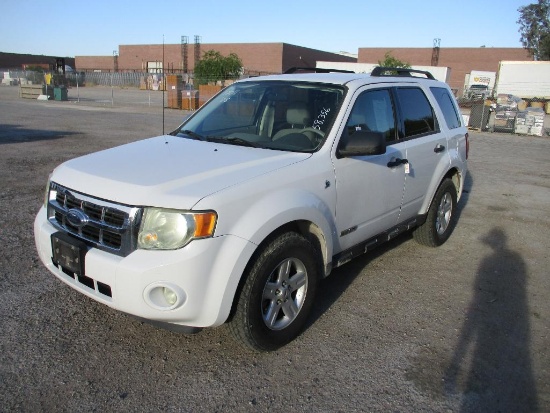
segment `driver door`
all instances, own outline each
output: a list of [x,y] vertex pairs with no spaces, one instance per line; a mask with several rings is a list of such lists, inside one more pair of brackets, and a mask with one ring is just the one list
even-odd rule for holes
[[380,155],[358,156],[334,159],[337,192],[336,219],[341,251],[347,249],[396,225],[402,203],[405,180],[405,168],[401,166],[389,166],[394,160],[406,158],[406,143],[397,139],[395,110],[391,90],[387,89],[364,89],[358,92],[341,137],[341,141],[358,130],[382,132],[386,135],[387,146],[385,154]]

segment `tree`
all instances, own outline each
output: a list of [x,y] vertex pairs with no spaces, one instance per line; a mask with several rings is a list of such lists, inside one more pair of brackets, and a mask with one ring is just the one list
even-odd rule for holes
[[520,39],[524,47],[529,50],[530,54],[537,60],[550,60],[550,0],[538,0],[538,3],[520,7],[518,10],[520,17],[517,22],[520,26],[519,32],[521,36]]
[[410,69],[411,67],[409,63],[407,62],[402,61],[396,58],[391,55],[391,51],[387,51],[384,56],[384,60],[380,61],[378,61],[378,65],[382,67],[407,68]]
[[226,57],[223,56],[218,52],[214,50],[210,50],[205,52],[202,58],[196,63],[194,71],[195,83],[198,84],[204,84],[221,80],[232,79],[238,78],[242,71],[243,66],[241,60],[236,53],[232,53]]

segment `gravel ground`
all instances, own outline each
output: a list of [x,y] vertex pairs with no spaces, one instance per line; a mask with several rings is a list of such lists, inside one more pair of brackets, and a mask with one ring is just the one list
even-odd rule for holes
[[[379,412],[550,412],[550,300],[549,258],[550,206],[549,138],[471,133],[470,174],[460,206],[459,224],[448,242],[437,250],[418,246],[408,234],[342,267],[322,283],[310,325],[298,339],[275,353],[259,354],[244,350],[236,344],[224,326],[188,336],[157,329],[88,299],[56,279],[39,262],[34,245],[32,223],[42,201],[47,176],[56,165],[76,156],[159,134],[162,130],[161,93],[103,88],[84,88],[69,91],[69,102],[50,102],[20,99],[16,87],[0,87],[0,301],[0,411],[96,412],[135,411],[212,412],[242,411],[249,412]],[[176,127],[186,113],[167,109],[164,114],[166,132]]]

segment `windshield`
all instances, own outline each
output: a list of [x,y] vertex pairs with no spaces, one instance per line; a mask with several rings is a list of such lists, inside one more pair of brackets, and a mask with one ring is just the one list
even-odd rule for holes
[[320,148],[330,128],[344,96],[344,87],[314,83],[282,81],[251,81],[233,84],[222,91],[197,113],[185,122],[171,134],[185,138],[287,151],[312,152]]

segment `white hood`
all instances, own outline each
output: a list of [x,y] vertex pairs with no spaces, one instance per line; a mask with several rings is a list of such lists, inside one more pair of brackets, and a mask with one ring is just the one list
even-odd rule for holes
[[161,136],[102,151],[71,160],[59,166],[54,172],[51,179],[56,182],[73,190],[87,195],[133,206],[152,206],[182,209],[191,209],[200,199],[228,187],[306,159],[312,154],[295,153],[206,142],[171,136]]

